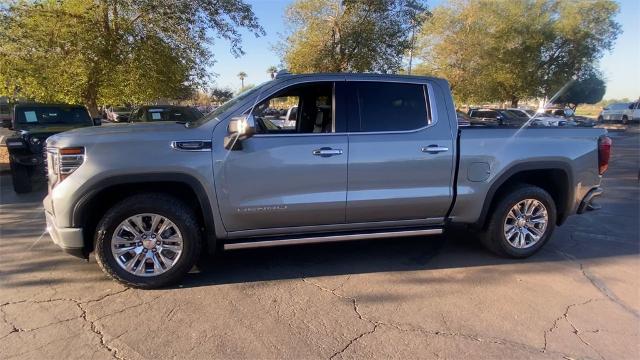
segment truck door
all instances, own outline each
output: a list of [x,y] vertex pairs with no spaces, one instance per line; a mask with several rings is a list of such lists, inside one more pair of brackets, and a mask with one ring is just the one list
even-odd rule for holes
[[444,102],[438,102],[431,85],[364,81],[347,82],[349,98],[349,158],[347,204],[346,219],[348,223],[413,220],[426,224],[437,224],[443,221],[452,199],[452,179],[454,172],[454,140],[448,118],[438,119],[436,106],[444,107]]
[[262,230],[278,233],[294,231],[296,227],[322,225],[345,224],[348,147],[344,115],[336,108],[334,99],[335,87],[333,81],[325,81],[292,85],[259,102],[252,112],[258,125],[257,133],[252,137],[242,141],[242,149],[230,151],[217,155],[223,162],[216,184],[222,219],[227,231]]

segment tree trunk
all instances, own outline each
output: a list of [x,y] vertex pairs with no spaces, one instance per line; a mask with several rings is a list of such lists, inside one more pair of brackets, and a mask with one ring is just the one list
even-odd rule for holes
[[512,97],[511,100],[511,107],[513,108],[517,108],[518,106],[519,99],[515,97]]

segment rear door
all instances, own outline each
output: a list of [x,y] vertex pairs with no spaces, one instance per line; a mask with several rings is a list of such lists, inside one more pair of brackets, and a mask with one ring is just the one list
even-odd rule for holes
[[445,118],[438,120],[436,96],[431,85],[364,81],[347,82],[349,98],[349,163],[346,219],[348,223],[413,220],[426,224],[442,223],[451,202],[454,159],[454,144],[450,122]]

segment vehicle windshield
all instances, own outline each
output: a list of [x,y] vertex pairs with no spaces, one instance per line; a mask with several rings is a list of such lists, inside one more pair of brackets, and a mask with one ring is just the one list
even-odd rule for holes
[[112,111],[117,113],[121,113],[130,112],[130,109],[125,107],[117,107],[112,110]]
[[194,127],[199,126],[203,124],[212,120],[217,120],[218,116],[219,116],[240,102],[248,97],[258,93],[262,91],[266,85],[267,85],[271,82],[265,82],[265,83],[245,91],[239,94],[233,98],[223,104],[207,115],[202,117],[198,120],[187,123],[187,127]]
[[39,107],[20,107],[15,114],[17,126],[22,127],[56,125],[74,124],[81,125],[85,125],[89,126],[93,124],[88,112],[84,107],[65,107],[49,106]]

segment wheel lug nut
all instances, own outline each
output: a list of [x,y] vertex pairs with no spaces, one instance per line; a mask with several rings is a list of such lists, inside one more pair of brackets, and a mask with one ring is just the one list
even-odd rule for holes
[[154,252],[157,252],[157,250],[158,249],[154,248],[153,247],[152,252],[156,253]]
[[151,238],[154,239],[156,238],[156,235],[151,235]]
[[156,241],[156,245],[161,245],[161,242],[160,241]]
[[147,249],[143,249],[143,253],[147,253]]

